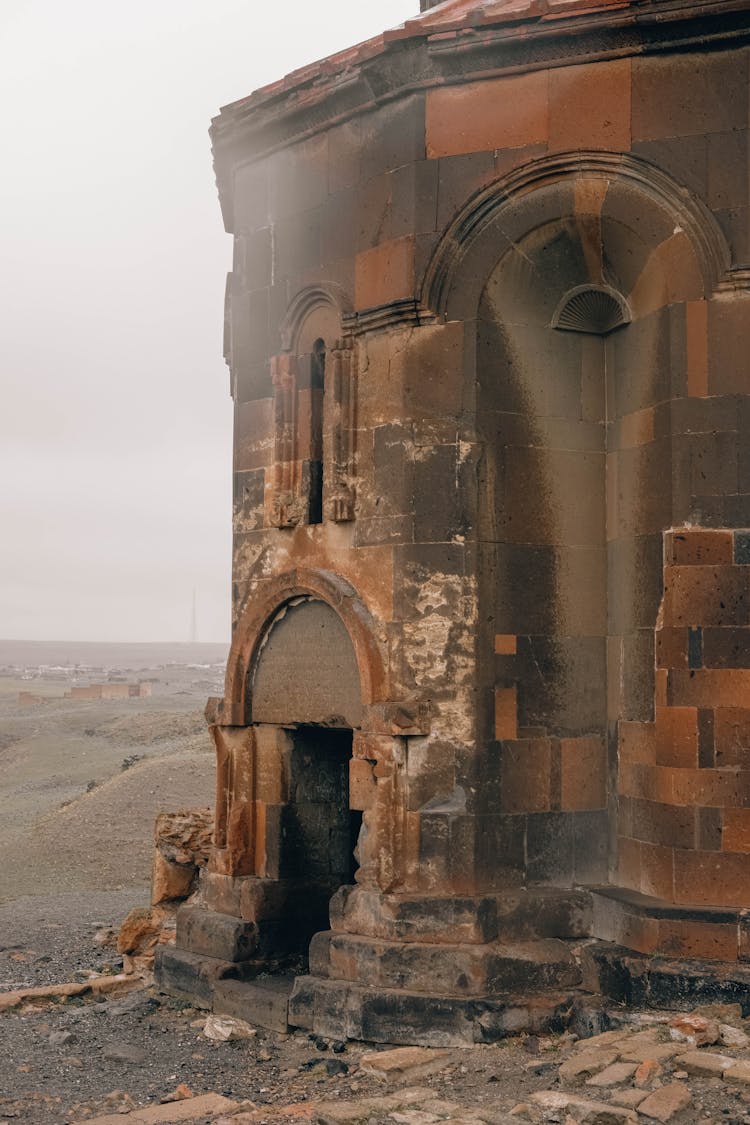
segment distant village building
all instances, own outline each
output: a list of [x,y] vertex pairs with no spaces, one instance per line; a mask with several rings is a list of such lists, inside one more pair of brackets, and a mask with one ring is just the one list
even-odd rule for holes
[[[748,141],[750,6],[745,0],[449,0],[422,4],[422,14],[373,40],[302,70],[222,110],[211,128],[221,207],[235,257],[227,285],[225,347],[235,405],[233,635],[224,696],[207,710],[218,757],[215,838],[198,905],[179,911],[177,947],[160,949],[156,975],[162,986],[217,1008],[342,1037],[424,1044],[472,1043],[565,1017],[583,988],[627,999],[705,987],[729,997],[750,951],[750,316],[750,219]],[[250,983],[260,970],[308,953],[309,969],[279,1006]],[[646,954],[703,960],[660,978]]]
[[142,698],[152,696],[152,687],[151,683],[104,682],[81,686],[73,686],[65,695],[70,698],[78,700],[110,700],[126,698]]

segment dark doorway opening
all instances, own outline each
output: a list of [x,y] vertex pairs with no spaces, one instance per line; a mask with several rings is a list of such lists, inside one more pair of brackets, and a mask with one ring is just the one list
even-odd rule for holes
[[298,936],[306,945],[314,933],[329,928],[329,903],[332,896],[342,885],[353,883],[358,864],[355,855],[363,815],[349,808],[349,764],[352,754],[353,733],[351,729],[302,725],[291,731],[293,743],[290,766],[290,803],[286,806],[282,834],[281,875],[299,887],[304,899],[298,916],[301,930]]

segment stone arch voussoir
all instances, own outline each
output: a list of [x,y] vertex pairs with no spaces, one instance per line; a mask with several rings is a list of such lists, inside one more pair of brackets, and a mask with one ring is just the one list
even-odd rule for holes
[[352,642],[359,670],[362,702],[366,715],[368,706],[387,700],[387,671],[381,650],[376,622],[352,586],[343,579],[328,571],[298,568],[264,582],[251,600],[235,631],[228,660],[225,688],[224,713],[237,725],[245,725],[248,710],[247,685],[266,634],[281,609],[295,599],[308,596],[323,601],[339,616]]
[[[444,319],[469,319],[476,315],[480,295],[493,267],[508,249],[520,238],[542,224],[575,216],[574,199],[576,184],[599,181],[605,192],[636,191],[642,199],[644,211],[657,212],[669,221],[675,235],[684,235],[692,249],[700,276],[701,296],[708,297],[730,268],[731,256],[727,242],[710,210],[699,199],[655,165],[630,155],[595,152],[578,152],[545,157],[524,166],[489,185],[470,198],[445,231],[427,267],[421,289],[421,306]],[[695,293],[680,295],[681,278],[677,278],[674,300],[690,299]]]

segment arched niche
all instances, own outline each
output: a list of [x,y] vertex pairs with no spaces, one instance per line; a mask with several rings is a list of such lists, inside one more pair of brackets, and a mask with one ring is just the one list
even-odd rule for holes
[[606,881],[611,824],[608,811],[616,793],[617,723],[623,719],[647,721],[653,716],[654,676],[653,630],[661,594],[662,532],[672,524],[672,447],[670,402],[687,393],[686,303],[707,299],[729,264],[728,249],[706,209],[661,172],[631,157],[585,154],[541,160],[474,196],[447,231],[427,271],[422,300],[433,312],[474,326],[476,346],[466,381],[476,392],[476,436],[484,451],[479,507],[478,548],[484,646],[501,637],[500,657],[481,685],[487,703],[479,726],[498,749],[486,757],[487,781],[499,772],[499,811],[528,816],[525,844],[528,882]]
[[297,293],[290,303],[279,329],[282,351],[299,355],[311,353],[316,340],[322,337],[330,348],[340,338],[343,318],[351,309],[351,302],[344,290],[332,283],[309,286]]
[[250,671],[251,723],[287,725],[292,723],[358,729],[362,719],[362,704],[358,665],[354,647],[341,618],[327,603],[309,596],[302,596],[287,602],[275,616],[260,644]]

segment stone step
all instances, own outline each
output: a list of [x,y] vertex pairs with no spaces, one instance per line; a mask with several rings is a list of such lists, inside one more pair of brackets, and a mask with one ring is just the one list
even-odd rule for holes
[[333,930],[389,940],[446,944],[484,944],[499,938],[514,941],[551,937],[577,940],[591,935],[592,899],[587,889],[546,887],[516,888],[502,893],[470,897],[397,894],[385,895],[361,886],[344,886],[334,895],[330,904],[330,923]]
[[405,989],[427,994],[461,997],[499,996],[506,993],[535,991],[543,989],[576,987],[581,981],[580,969],[567,945],[555,939],[516,943],[493,942],[482,945],[440,945],[422,942],[397,942],[326,930],[314,936],[310,946],[309,963],[311,975],[331,980],[344,980],[389,989]]
[[583,995],[575,990],[511,996],[496,999],[447,997],[413,992],[403,989],[385,989],[342,981],[306,976],[296,978],[288,1009],[289,1026],[303,1028],[329,1038],[363,1040],[368,1042],[431,1047],[463,1047],[496,1041],[524,1032],[537,1033],[558,1032],[567,1027],[576,1002]]
[[218,1014],[227,1015],[241,1019],[252,1026],[283,1033],[288,1030],[288,1003],[296,978],[291,974],[257,978],[251,981],[222,980],[216,983],[213,990],[213,1011]]
[[156,987],[164,992],[181,997],[199,1008],[211,1009],[213,1000],[213,991],[217,982],[224,979],[249,979],[268,966],[255,962],[233,962],[194,953],[168,945],[157,946],[155,955],[154,978]]
[[179,907],[176,917],[176,947],[195,954],[217,958],[224,961],[238,962],[251,960],[258,951],[258,930],[255,923],[193,905],[185,904]]

